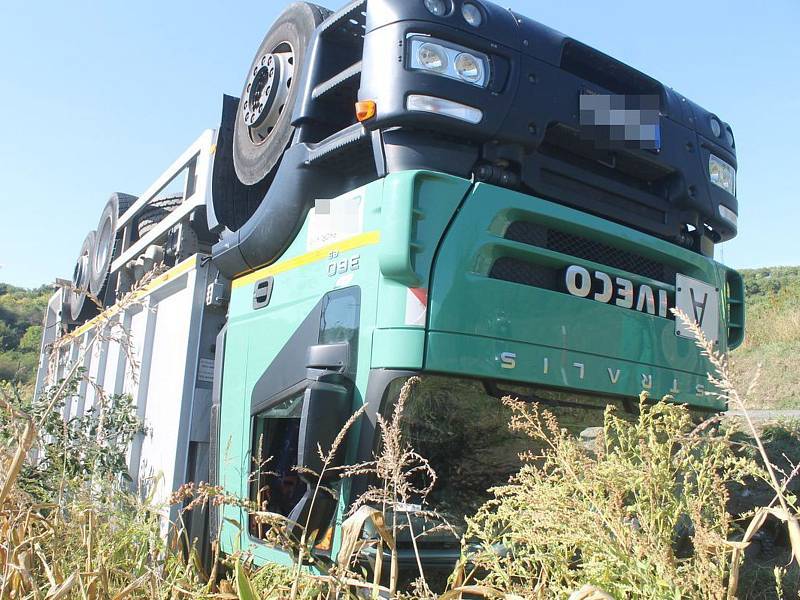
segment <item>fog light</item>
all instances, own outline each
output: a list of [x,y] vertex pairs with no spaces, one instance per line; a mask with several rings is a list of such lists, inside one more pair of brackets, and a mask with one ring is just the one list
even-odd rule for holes
[[407,110],[412,111],[418,111],[438,114],[455,118],[474,124],[479,123],[482,119],[482,111],[476,108],[472,107],[453,101],[431,96],[416,94],[412,94],[407,97],[406,106]]
[[442,47],[436,44],[429,43],[425,43],[418,47],[417,55],[420,66],[428,70],[441,71],[445,70],[448,64],[446,51]]
[[474,27],[479,27],[482,23],[482,14],[479,8],[474,4],[467,2],[462,7],[462,16],[468,24]]
[[482,63],[474,56],[468,53],[461,53],[456,57],[454,66],[456,71],[461,78],[472,83],[476,83],[482,79]]
[[733,167],[721,159],[712,154],[709,157],[709,173],[710,181],[735,197],[735,179],[736,173]]

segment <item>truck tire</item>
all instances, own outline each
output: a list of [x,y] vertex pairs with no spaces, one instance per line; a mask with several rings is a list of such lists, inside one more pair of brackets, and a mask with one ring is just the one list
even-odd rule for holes
[[138,199],[138,197],[132,195],[119,192],[115,192],[112,196],[116,196],[118,203],[118,216],[123,215]]
[[158,198],[149,203],[137,218],[137,233],[140,238],[145,235],[171,212],[181,204],[183,199],[182,194],[175,194]]
[[327,9],[305,2],[295,2],[286,8],[277,19],[265,36],[256,54],[245,79],[235,120],[233,140],[233,161],[237,176],[244,185],[253,185],[264,179],[273,171],[291,140],[294,128],[291,122],[294,105],[307,64],[306,54],[315,29],[330,13]]
[[92,313],[96,311],[94,303],[90,301],[87,302],[87,293],[89,289],[90,267],[91,259],[93,255],[96,235],[95,231],[90,231],[84,239],[73,273],[72,286],[68,294],[69,300],[70,317],[73,322],[79,322],[87,318]]
[[100,296],[108,276],[110,266],[113,259],[118,235],[117,224],[119,216],[135,202],[137,197],[122,193],[116,192],[111,195],[104,208],[97,228],[94,248],[90,262],[89,290],[96,296]]

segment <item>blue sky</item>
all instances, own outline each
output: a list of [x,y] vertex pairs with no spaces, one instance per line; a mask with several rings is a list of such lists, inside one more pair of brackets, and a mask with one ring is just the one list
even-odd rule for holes
[[[0,3],[0,225],[0,281],[30,287],[69,276],[85,233],[95,227],[106,199],[113,190],[140,194],[202,131],[217,125],[222,93],[238,95],[251,56],[284,2],[245,3],[200,1],[52,2]],[[537,2],[529,0],[505,0],[504,4],[626,62],[666,83],[732,124],[737,141],[739,169],[740,234],[717,255],[735,268],[800,263],[800,195],[798,191],[800,124],[800,50],[796,30],[800,22],[800,1],[774,0],[767,2],[677,0],[649,5],[634,0]]]

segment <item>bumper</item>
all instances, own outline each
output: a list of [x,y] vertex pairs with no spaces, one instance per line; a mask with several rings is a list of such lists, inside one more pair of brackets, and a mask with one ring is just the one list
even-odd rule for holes
[[[709,124],[711,114],[657,81],[628,66],[540,24],[485,3],[488,14],[485,27],[475,30],[453,18],[433,19],[419,3],[378,0],[369,4],[359,99],[376,101],[378,114],[365,126],[383,133],[387,172],[427,168],[469,177],[477,164],[511,164],[521,189],[585,210],[667,239],[684,242],[686,222],[700,229],[709,224],[713,242],[735,237],[736,225],[721,217],[720,205],[737,214],[737,199],[709,183],[708,156],[711,152],[736,167],[735,149],[724,139],[712,136]],[[579,139],[579,97],[584,93],[658,96],[661,139],[659,151],[630,147],[607,151]],[[492,75],[487,87],[478,87],[425,72],[406,69],[409,34],[429,35],[489,55]],[[408,111],[405,105],[408,94],[422,94],[451,99],[483,111],[483,118],[477,125],[434,114]],[[439,151],[414,152],[420,145],[435,146],[439,137]],[[405,137],[409,130],[423,131],[412,138]]]

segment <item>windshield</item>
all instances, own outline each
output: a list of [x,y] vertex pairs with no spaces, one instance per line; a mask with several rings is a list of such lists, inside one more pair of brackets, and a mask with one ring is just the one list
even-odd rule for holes
[[[463,527],[465,516],[473,514],[491,495],[487,492],[491,487],[503,484],[522,466],[518,455],[531,447],[529,438],[509,430],[510,410],[504,406],[499,398],[489,394],[481,382],[436,376],[424,376],[413,388],[404,405],[400,428],[403,441],[428,461],[435,472],[435,482],[427,498],[413,497],[408,499],[410,503],[419,504],[422,509],[435,511],[460,534]],[[389,385],[384,414],[386,418],[390,417],[406,379],[401,377]],[[424,488],[430,481],[416,481],[416,487]]]
[[[432,488],[426,498],[414,497],[408,499],[408,511],[433,511],[451,526],[458,537],[464,532],[465,517],[473,515],[481,505],[492,497],[490,488],[505,484],[522,467],[521,452],[532,451],[535,455],[541,449],[529,437],[509,429],[512,412],[501,400],[505,395],[531,402],[538,401],[554,413],[560,424],[575,434],[590,426],[601,425],[603,410],[608,400],[544,390],[528,386],[486,382],[442,376],[423,375],[405,400],[400,429],[403,441],[429,462],[436,475]],[[390,419],[407,378],[398,378],[388,386],[383,405],[383,418]],[[571,406],[551,407],[552,402],[572,402]],[[424,488],[431,481],[415,481],[415,487]]]

